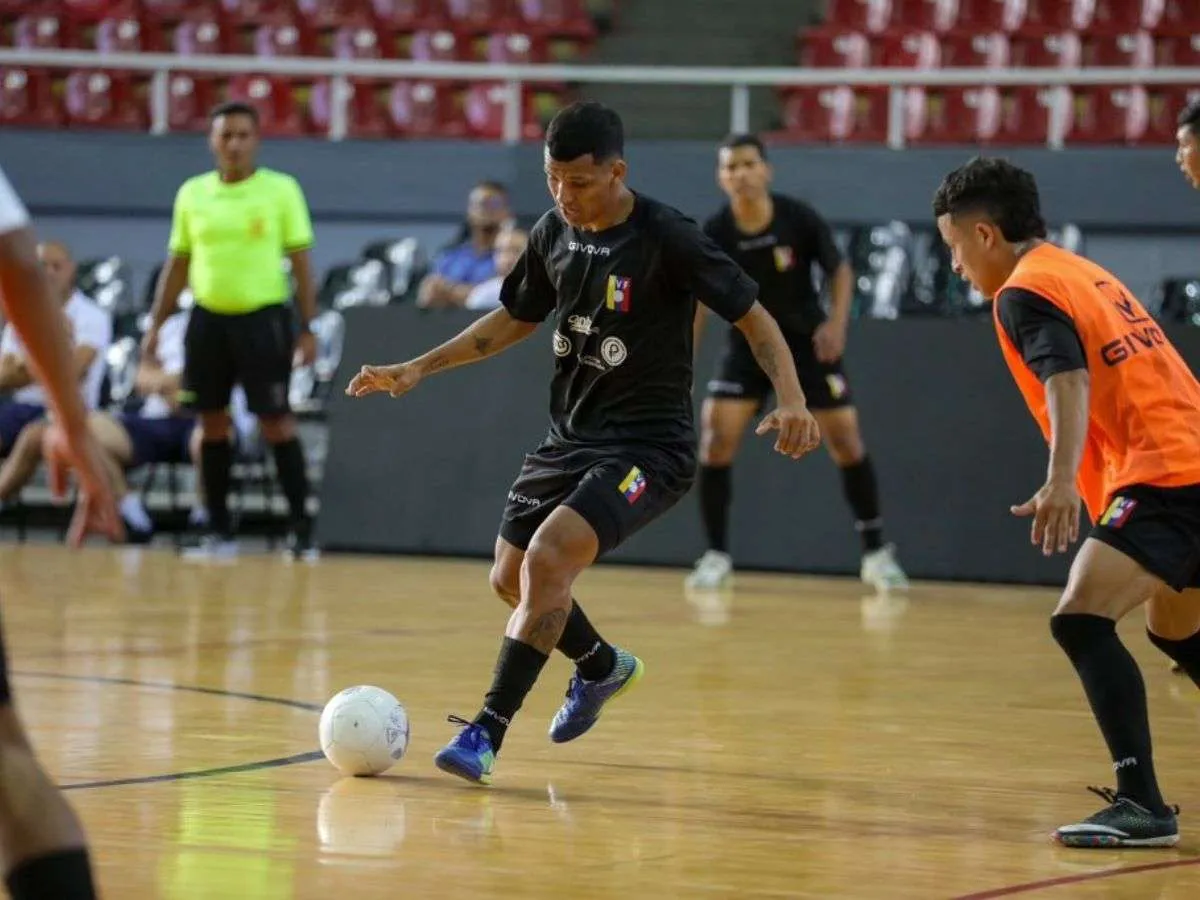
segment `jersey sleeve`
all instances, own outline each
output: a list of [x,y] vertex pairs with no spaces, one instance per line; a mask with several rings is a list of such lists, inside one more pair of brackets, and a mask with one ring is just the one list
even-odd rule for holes
[[314,236],[309,209],[302,188],[294,178],[288,177],[284,180],[283,203],[282,238],[285,251],[290,253],[310,249],[314,243]]
[[545,261],[546,231],[543,220],[533,227],[526,246],[513,269],[504,279],[500,291],[500,302],[516,320],[532,323],[540,323],[557,307],[557,291],[548,274]]
[[0,234],[16,230],[26,226],[29,222],[28,214],[23,204],[1,169],[0,170]]
[[1043,383],[1055,374],[1087,368],[1086,352],[1073,321],[1069,315],[1045,297],[1024,288],[1007,288],[997,298],[999,318],[1006,334],[1021,355],[1026,364]]
[[692,296],[729,322],[736,322],[748,312],[758,298],[758,285],[692,220],[680,215],[664,221],[664,258],[672,277],[680,281]]
[[844,258],[835,241],[832,229],[823,216],[810,206],[797,203],[794,213],[801,232],[812,251],[813,257],[826,275],[832,275],[842,263]]
[[172,256],[191,256],[192,244],[189,230],[190,200],[190,193],[189,186],[186,182],[177,192],[174,203],[172,219],[172,226],[168,246],[168,250]]
[[111,316],[98,306],[90,305],[83,308],[74,323],[75,335],[75,344],[91,347],[100,353],[104,353],[112,342],[113,325]]

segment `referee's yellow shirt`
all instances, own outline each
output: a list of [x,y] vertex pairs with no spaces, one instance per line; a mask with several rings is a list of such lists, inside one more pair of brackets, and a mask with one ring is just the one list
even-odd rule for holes
[[169,248],[172,255],[190,257],[189,282],[197,305],[213,312],[227,314],[246,313],[288,300],[289,287],[283,268],[284,255],[311,247],[314,239],[309,212],[301,187],[292,176],[261,167],[251,177],[237,183],[224,183],[216,171],[193,177],[181,186],[175,200]]

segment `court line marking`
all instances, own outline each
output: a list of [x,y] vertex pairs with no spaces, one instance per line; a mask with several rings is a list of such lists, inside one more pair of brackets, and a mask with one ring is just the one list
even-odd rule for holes
[[1065,876],[1003,887],[985,891],[956,896],[951,900],[992,900],[1059,886],[1094,881],[1147,872],[1189,866],[1200,865],[1200,857],[1145,864],[1090,873]]
[[[323,758],[323,751],[317,750],[288,756],[205,769],[66,784],[58,786],[64,791],[70,791],[171,782],[233,774],[237,774],[306,763]],[[117,677],[76,675],[60,673],[15,671],[10,674],[17,677],[122,685],[223,697],[282,706],[310,712],[321,712],[321,705],[284,698],[219,689]]]

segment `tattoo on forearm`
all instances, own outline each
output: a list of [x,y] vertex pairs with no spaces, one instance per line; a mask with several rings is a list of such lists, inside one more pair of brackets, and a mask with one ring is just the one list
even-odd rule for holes
[[488,351],[493,343],[494,339],[490,336],[476,336],[474,339],[474,346],[478,355],[485,355]]
[[774,382],[779,373],[779,366],[773,345],[769,342],[763,341],[753,345],[753,353],[760,366],[769,379]]
[[563,631],[568,614],[567,610],[559,608],[543,614],[533,621],[529,628],[527,642],[536,649],[548,655],[553,651]]
[[432,373],[447,367],[450,363],[450,359],[443,354],[439,354],[431,358],[426,368],[427,372]]

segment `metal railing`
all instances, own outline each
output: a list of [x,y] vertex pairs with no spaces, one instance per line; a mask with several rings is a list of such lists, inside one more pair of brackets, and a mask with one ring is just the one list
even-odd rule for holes
[[[537,65],[312,58],[277,58],[225,55],[199,56],[147,53],[103,53],[69,50],[31,50],[0,48],[0,66],[119,70],[151,73],[151,132],[159,135],[168,131],[168,76],[172,72],[236,75],[249,73],[332,79],[329,137],[338,141],[347,135],[348,79],[400,80],[405,79],[503,82],[506,88],[503,139],[510,144],[520,140],[522,119],[522,86],[527,83],[561,82],[645,84],[692,86],[727,86],[730,90],[730,131],[748,131],[750,116],[750,87],[835,87],[888,86],[888,145],[897,149],[905,143],[904,115],[905,87],[1032,86],[1065,90],[1070,86],[1191,84],[1200,89],[1200,67],[1149,68],[1015,69],[950,68],[925,70],[867,68],[833,69],[724,67],[614,66],[542,64]],[[1051,146],[1060,145],[1063,129],[1051,121]],[[1065,103],[1051,104],[1051,119],[1065,115]]]

